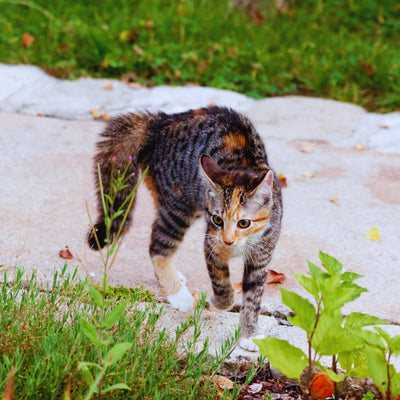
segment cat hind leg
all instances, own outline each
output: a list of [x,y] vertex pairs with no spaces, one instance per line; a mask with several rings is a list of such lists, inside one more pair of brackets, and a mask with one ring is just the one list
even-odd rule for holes
[[173,307],[181,311],[187,311],[192,309],[194,305],[194,300],[186,286],[186,281],[182,274],[177,271],[172,261],[173,256],[185,233],[191,222],[191,218],[181,211],[161,207],[158,212],[158,215],[153,224],[150,248],[150,254],[154,268],[155,274],[167,299]]

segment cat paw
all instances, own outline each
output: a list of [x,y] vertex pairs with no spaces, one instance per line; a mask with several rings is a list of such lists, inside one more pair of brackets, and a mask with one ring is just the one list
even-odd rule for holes
[[194,305],[194,301],[193,297],[185,286],[183,286],[177,293],[173,294],[167,296],[167,299],[171,305],[173,307],[179,310],[180,311],[185,312],[190,310],[193,309]]
[[246,338],[248,337],[245,337],[239,338],[238,344],[241,349],[251,352],[258,352],[259,350],[258,346],[253,342],[253,339],[263,339],[266,337],[262,335],[257,335],[257,336]]

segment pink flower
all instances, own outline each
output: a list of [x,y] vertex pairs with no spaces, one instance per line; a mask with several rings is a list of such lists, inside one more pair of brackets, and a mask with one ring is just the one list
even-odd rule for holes
[[130,163],[132,160],[132,155],[129,155],[128,159]]
[[111,161],[113,164],[116,160],[116,155],[113,155],[111,159]]

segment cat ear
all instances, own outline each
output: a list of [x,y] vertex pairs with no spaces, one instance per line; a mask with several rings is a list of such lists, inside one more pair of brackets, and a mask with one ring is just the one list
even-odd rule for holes
[[265,175],[261,181],[252,192],[253,199],[254,198],[259,198],[260,200],[263,204],[269,201],[272,195],[274,176],[273,170],[269,170]]
[[200,165],[203,172],[209,181],[213,186],[221,185],[223,179],[227,172],[222,168],[214,161],[212,157],[206,154],[202,154],[200,157]]

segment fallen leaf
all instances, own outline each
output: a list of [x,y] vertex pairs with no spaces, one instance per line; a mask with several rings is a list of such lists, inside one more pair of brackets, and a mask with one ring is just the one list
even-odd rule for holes
[[64,259],[72,259],[73,257],[73,256],[68,247],[69,246],[65,246],[65,248],[64,250],[60,250],[59,252],[59,256]]
[[367,147],[368,146],[364,145],[358,143],[354,146],[355,148],[355,149],[359,151],[363,151],[367,149]]
[[384,129],[389,129],[389,126],[384,124],[379,126],[381,127],[379,128]]
[[41,113],[37,113],[36,116],[39,117],[43,117],[45,116]]
[[380,237],[378,228],[374,227],[372,228],[366,232],[366,237],[371,240],[374,241],[380,241]]
[[134,51],[137,55],[142,56],[144,55],[144,51],[137,45],[134,45],[133,48]]
[[303,177],[310,179],[312,179],[315,175],[315,173],[307,171],[303,171],[302,176],[303,174]]
[[101,117],[104,121],[109,121],[111,118],[109,114],[108,113],[104,113]]
[[258,12],[257,11],[253,11],[251,14],[252,18],[254,24],[259,26],[263,24],[264,22],[264,16]]
[[280,173],[278,176],[278,177],[280,181],[281,187],[287,187],[287,180],[285,176],[283,175],[285,174]]
[[96,119],[102,118],[101,117],[102,114],[101,113],[98,109],[92,109],[90,112],[95,120]]
[[33,44],[35,39],[34,36],[29,33],[25,32],[22,36],[22,46],[27,47],[31,47]]
[[233,284],[232,284],[234,289],[237,294],[240,294],[242,291],[242,282],[233,282]]
[[147,20],[145,24],[145,27],[148,28],[153,28],[154,26],[154,22],[151,20]]
[[259,393],[263,388],[263,384],[261,383],[255,383],[253,384],[248,386],[247,391],[248,393],[252,394]]
[[310,388],[310,393],[313,400],[325,399],[333,395],[335,391],[335,387],[334,383],[325,372],[319,371],[314,376],[311,383]]
[[267,281],[266,279],[267,284],[279,284],[283,282],[286,278],[284,274],[283,273],[279,273],[273,270],[269,270],[267,277]]
[[106,82],[102,87],[101,89],[104,90],[110,90],[114,87],[113,86],[112,82]]
[[176,79],[180,79],[182,74],[183,73],[179,70],[175,70],[174,72],[174,76]]
[[339,205],[339,202],[337,197],[333,197],[335,198],[331,198],[330,201],[331,203],[335,203],[335,204]]
[[219,376],[217,377],[213,377],[213,379],[217,386],[222,390],[229,389],[227,390],[232,390],[234,387],[234,382],[228,378],[223,376]]

